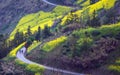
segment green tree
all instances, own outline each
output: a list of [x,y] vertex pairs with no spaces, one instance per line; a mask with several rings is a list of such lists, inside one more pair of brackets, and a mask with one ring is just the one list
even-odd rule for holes
[[43,38],[49,38],[47,37],[51,36],[50,27],[49,27],[46,25],[43,31]]
[[41,35],[41,29],[39,25],[38,30],[38,31],[35,36],[35,40],[40,41]]
[[17,30],[14,37],[14,44],[17,45],[18,45],[19,41],[19,30]]
[[27,31],[28,36],[31,36],[32,35],[31,28],[29,25]]
[[95,9],[92,16],[93,17],[91,21],[90,22],[90,26],[95,27],[100,26],[100,21],[99,17],[96,17],[96,13],[97,13]]
[[91,38],[87,37],[86,38],[82,38],[78,40],[75,46],[77,46],[74,48],[76,48],[73,53],[74,53],[73,56],[79,56],[84,53],[85,53],[89,50],[91,45],[92,45],[93,41]]
[[13,42],[14,40],[14,44],[15,46],[25,41],[25,37],[23,33],[24,32],[19,32],[19,31],[18,29],[14,37],[14,38]]

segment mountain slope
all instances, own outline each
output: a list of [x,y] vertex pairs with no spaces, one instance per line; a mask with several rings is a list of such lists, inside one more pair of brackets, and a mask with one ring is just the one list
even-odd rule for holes
[[10,36],[11,39],[13,39],[15,34],[18,29],[19,29],[20,32],[24,31],[22,32],[26,33],[28,26],[31,26],[31,29],[33,33],[37,30],[38,26],[40,26],[42,30],[43,28],[44,30],[44,26],[47,25],[51,27],[53,24],[55,19],[58,19],[62,17],[62,15],[70,11],[71,9],[72,8],[62,6],[58,6],[56,7],[50,12],[46,12],[40,11],[37,13],[30,14],[25,16],[22,18],[21,19],[14,30],[13,31]]
[[[105,9],[106,10],[111,8],[116,4],[114,3],[118,0],[109,0],[111,1],[107,0],[101,0],[99,1],[94,4],[90,5],[86,7],[81,10],[78,10],[72,13],[75,15],[76,15],[75,18],[77,15],[78,18],[82,18],[83,20],[87,20],[89,17],[92,18],[94,13],[95,13],[96,16],[98,14],[100,10]],[[71,16],[70,12],[69,14],[65,16],[62,20],[61,24],[63,25],[67,24],[65,23],[69,21],[70,23],[74,17],[75,16],[71,17]]]
[[[5,0],[7,1],[1,0],[0,3],[0,12],[1,10],[0,15],[0,32],[4,32],[5,34],[5,30],[7,32],[11,32],[14,28],[20,19],[21,18],[25,15],[28,14],[32,13],[37,12],[40,10],[41,10],[47,11],[48,10],[43,8],[48,8],[49,9],[53,8],[53,6],[52,6],[48,5],[41,0],[33,0],[35,1],[31,0],[23,0],[25,1],[19,0],[20,1],[16,0]],[[49,8],[47,7],[49,6]]]
[[[7,58],[8,59],[13,58],[14,61],[15,59],[16,53],[19,49],[20,47],[25,46],[28,44],[28,53],[27,58],[35,62],[41,63],[49,66],[56,67],[69,70],[72,71],[83,72],[87,74],[100,75],[115,75],[115,73],[108,70],[108,66],[111,64],[113,64],[116,59],[120,57],[119,53],[119,49],[120,45],[119,46],[120,38],[120,23],[118,23],[120,19],[119,6],[120,1],[116,0],[109,0],[111,1],[105,0],[92,0],[94,4],[91,4],[90,0],[85,0],[85,2],[82,1],[84,0],[78,0],[81,1],[77,4],[83,4],[83,8],[81,9],[75,9],[71,10],[71,8],[63,6],[59,6],[55,7],[52,11],[48,12],[38,11],[40,12],[29,14],[27,15],[22,18],[21,19],[14,30],[13,31],[10,36],[10,40],[15,39],[13,43],[21,44],[16,42],[17,41],[21,41],[20,36],[19,38],[15,37],[14,39],[14,35],[19,34],[18,31],[28,35],[24,37],[26,42],[20,45],[11,51]],[[28,69],[34,73],[37,72],[39,74],[36,70],[38,70],[34,68],[37,66],[32,65],[33,68],[30,69],[30,65]],[[95,23],[101,21],[100,17],[104,18],[101,20],[107,20],[106,24],[102,23],[99,26],[99,23]],[[115,69],[117,67],[113,65],[109,67],[109,68],[113,70],[117,70],[119,73],[119,68]],[[22,67],[23,66],[27,68],[25,63],[22,63]],[[30,30],[31,30],[32,34],[33,35],[29,35]],[[119,62],[120,61],[115,62],[118,63],[117,66],[119,67]],[[103,17],[111,18],[108,20]],[[39,38],[40,39],[36,39],[36,35]],[[30,25],[31,29],[28,29]],[[46,25],[50,26],[48,27],[48,29]],[[46,35],[48,37],[43,37]],[[40,34],[39,37],[37,35]],[[19,63],[21,62],[17,62],[15,63]],[[42,49],[41,47],[42,44]]]

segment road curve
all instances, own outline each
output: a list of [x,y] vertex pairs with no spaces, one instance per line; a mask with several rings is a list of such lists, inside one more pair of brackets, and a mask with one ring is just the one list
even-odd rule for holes
[[23,47],[17,52],[16,56],[18,59],[28,64],[37,64],[44,67],[45,69],[49,70],[63,73],[67,74],[76,75],[86,75],[84,74],[78,73],[65,70],[55,68],[47,66],[40,64],[34,62],[29,60],[25,57],[24,53],[26,49],[27,48]]
[[46,0],[41,0],[44,2],[51,5],[56,6],[58,5],[53,3],[52,3]]

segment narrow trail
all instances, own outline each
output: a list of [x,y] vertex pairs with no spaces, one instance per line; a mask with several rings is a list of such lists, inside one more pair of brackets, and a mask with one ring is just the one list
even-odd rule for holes
[[48,0],[41,0],[44,2],[51,5],[56,6],[58,5],[53,3],[46,1]]

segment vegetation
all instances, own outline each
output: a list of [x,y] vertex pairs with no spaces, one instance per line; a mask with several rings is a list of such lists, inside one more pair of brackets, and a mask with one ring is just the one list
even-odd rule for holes
[[74,3],[82,7],[86,7],[86,6],[90,5],[90,0],[78,0]]
[[21,18],[21,19],[16,27],[12,33],[11,32],[10,39],[13,39],[13,37],[18,29],[19,29],[20,32],[25,31],[23,33],[25,34],[27,31],[28,26],[32,27],[31,28],[31,32],[34,33],[40,25],[41,30],[42,29],[44,29],[44,26],[48,25],[50,28],[54,22],[55,19],[60,17],[65,13],[70,11],[71,9],[72,8],[62,6],[58,6],[54,8],[53,11],[49,12],[45,12],[41,11],[40,12],[27,15],[25,17]]
[[[92,28],[82,29],[79,31],[77,31],[73,32],[73,34],[74,36],[80,38],[78,37],[82,37],[79,39],[84,38],[87,36],[83,33],[87,32],[87,35],[91,37],[94,36],[93,38],[97,39],[101,37],[105,37],[110,36],[115,37],[118,33],[119,35],[120,27],[120,23],[117,24],[113,25],[115,24],[111,25],[104,25],[99,28]],[[92,33],[96,31],[96,32],[100,32],[100,34],[96,36],[92,35],[94,34]],[[108,35],[107,36],[107,34],[108,34]]]
[[[72,35],[73,35],[73,37],[68,39],[70,40],[66,43],[63,47],[62,51],[64,56],[67,56],[68,59],[64,58],[61,59],[64,61],[68,60],[69,62],[72,61],[71,64],[79,66],[81,65],[84,68],[93,67],[97,67],[101,65],[111,52],[116,51],[116,48],[117,50],[119,46],[118,45],[118,40],[120,40],[120,39],[116,38],[116,36],[118,36],[120,32],[120,23],[113,25],[105,25],[98,28],[90,28],[82,29],[74,31]],[[71,41],[72,39],[72,43]]]
[[[86,7],[81,10],[76,10],[78,11],[71,13],[78,16],[76,17],[80,19],[78,20],[82,20],[80,21],[84,20],[83,21],[90,18],[91,20],[93,17],[94,11],[96,11],[95,17],[99,11],[103,9],[107,10],[113,7],[116,1],[117,0],[111,0],[109,3],[109,0],[100,0],[100,1],[94,4],[90,5]],[[65,16],[62,20],[61,25],[65,25],[71,23],[74,17],[72,17],[70,13],[69,14]],[[74,22],[74,21],[73,20],[73,22]]]
[[28,53],[32,51],[31,50],[35,49],[35,48],[41,44],[41,42],[34,41],[28,48]]
[[11,57],[11,58],[16,57],[16,55],[17,51],[23,47],[25,43],[25,42],[21,44],[14,49],[8,54],[8,58]]
[[[109,57],[111,53],[119,49],[120,33],[120,23],[118,23],[120,19],[120,17],[117,16],[119,15],[115,15],[117,11],[113,12],[116,8],[115,4],[117,0],[109,0],[111,1],[105,0],[76,0],[76,4],[80,5],[80,7],[84,7],[83,8],[79,10],[77,9],[71,10],[71,8],[63,6],[58,6],[54,8],[51,12],[47,12],[39,11],[39,12],[27,15],[21,19],[16,27],[10,35],[9,39],[5,38],[1,33],[0,38],[0,45],[1,49],[7,50],[8,48],[13,49],[8,55],[7,59],[12,58],[14,58],[16,63],[17,64],[22,66],[28,71],[29,71],[36,74],[34,75],[39,75],[44,71],[44,67],[40,65],[36,64],[27,64],[15,58],[17,51],[24,46],[28,49],[28,53],[29,53],[34,49],[37,47],[39,48],[40,44],[43,45],[42,50],[44,51],[39,51],[38,53],[45,54],[45,53],[49,55],[49,51],[52,55],[52,51],[53,52],[59,57],[60,54],[60,58],[56,60],[61,60],[62,64],[66,63],[71,65],[73,66],[77,66],[86,69],[93,68],[97,68],[102,65],[107,63],[104,61]],[[118,60],[114,63],[116,64],[112,64],[108,67],[109,69],[110,70],[120,72],[120,61]],[[58,37],[59,34],[67,34],[66,36],[62,36]],[[36,56],[37,58],[33,60],[36,60],[40,58],[44,61],[40,56]],[[55,50],[57,49],[60,51],[57,53],[51,50]],[[52,39],[49,37],[54,37],[57,39]],[[36,49],[35,53],[37,53],[37,51]],[[49,40],[49,42],[45,41]]]
[[29,64],[26,68],[26,69],[35,73],[38,72],[40,73],[44,71],[44,67],[36,64]]
[[66,36],[62,36],[58,38],[49,42],[45,43],[46,44],[42,47],[42,51],[43,50],[47,52],[48,52],[52,50],[56,47],[60,45],[66,41],[67,39],[67,37]]
[[87,49],[88,51],[93,43],[93,39],[92,39],[88,37],[89,38],[83,38],[78,40],[76,45],[76,49],[78,49],[74,51],[74,55],[80,56],[82,54],[84,53],[82,52],[86,53],[87,51]]
[[19,65],[23,66],[26,70],[34,73],[34,74],[39,73],[40,74],[44,71],[44,67],[37,64],[27,64],[17,59],[14,61]]

